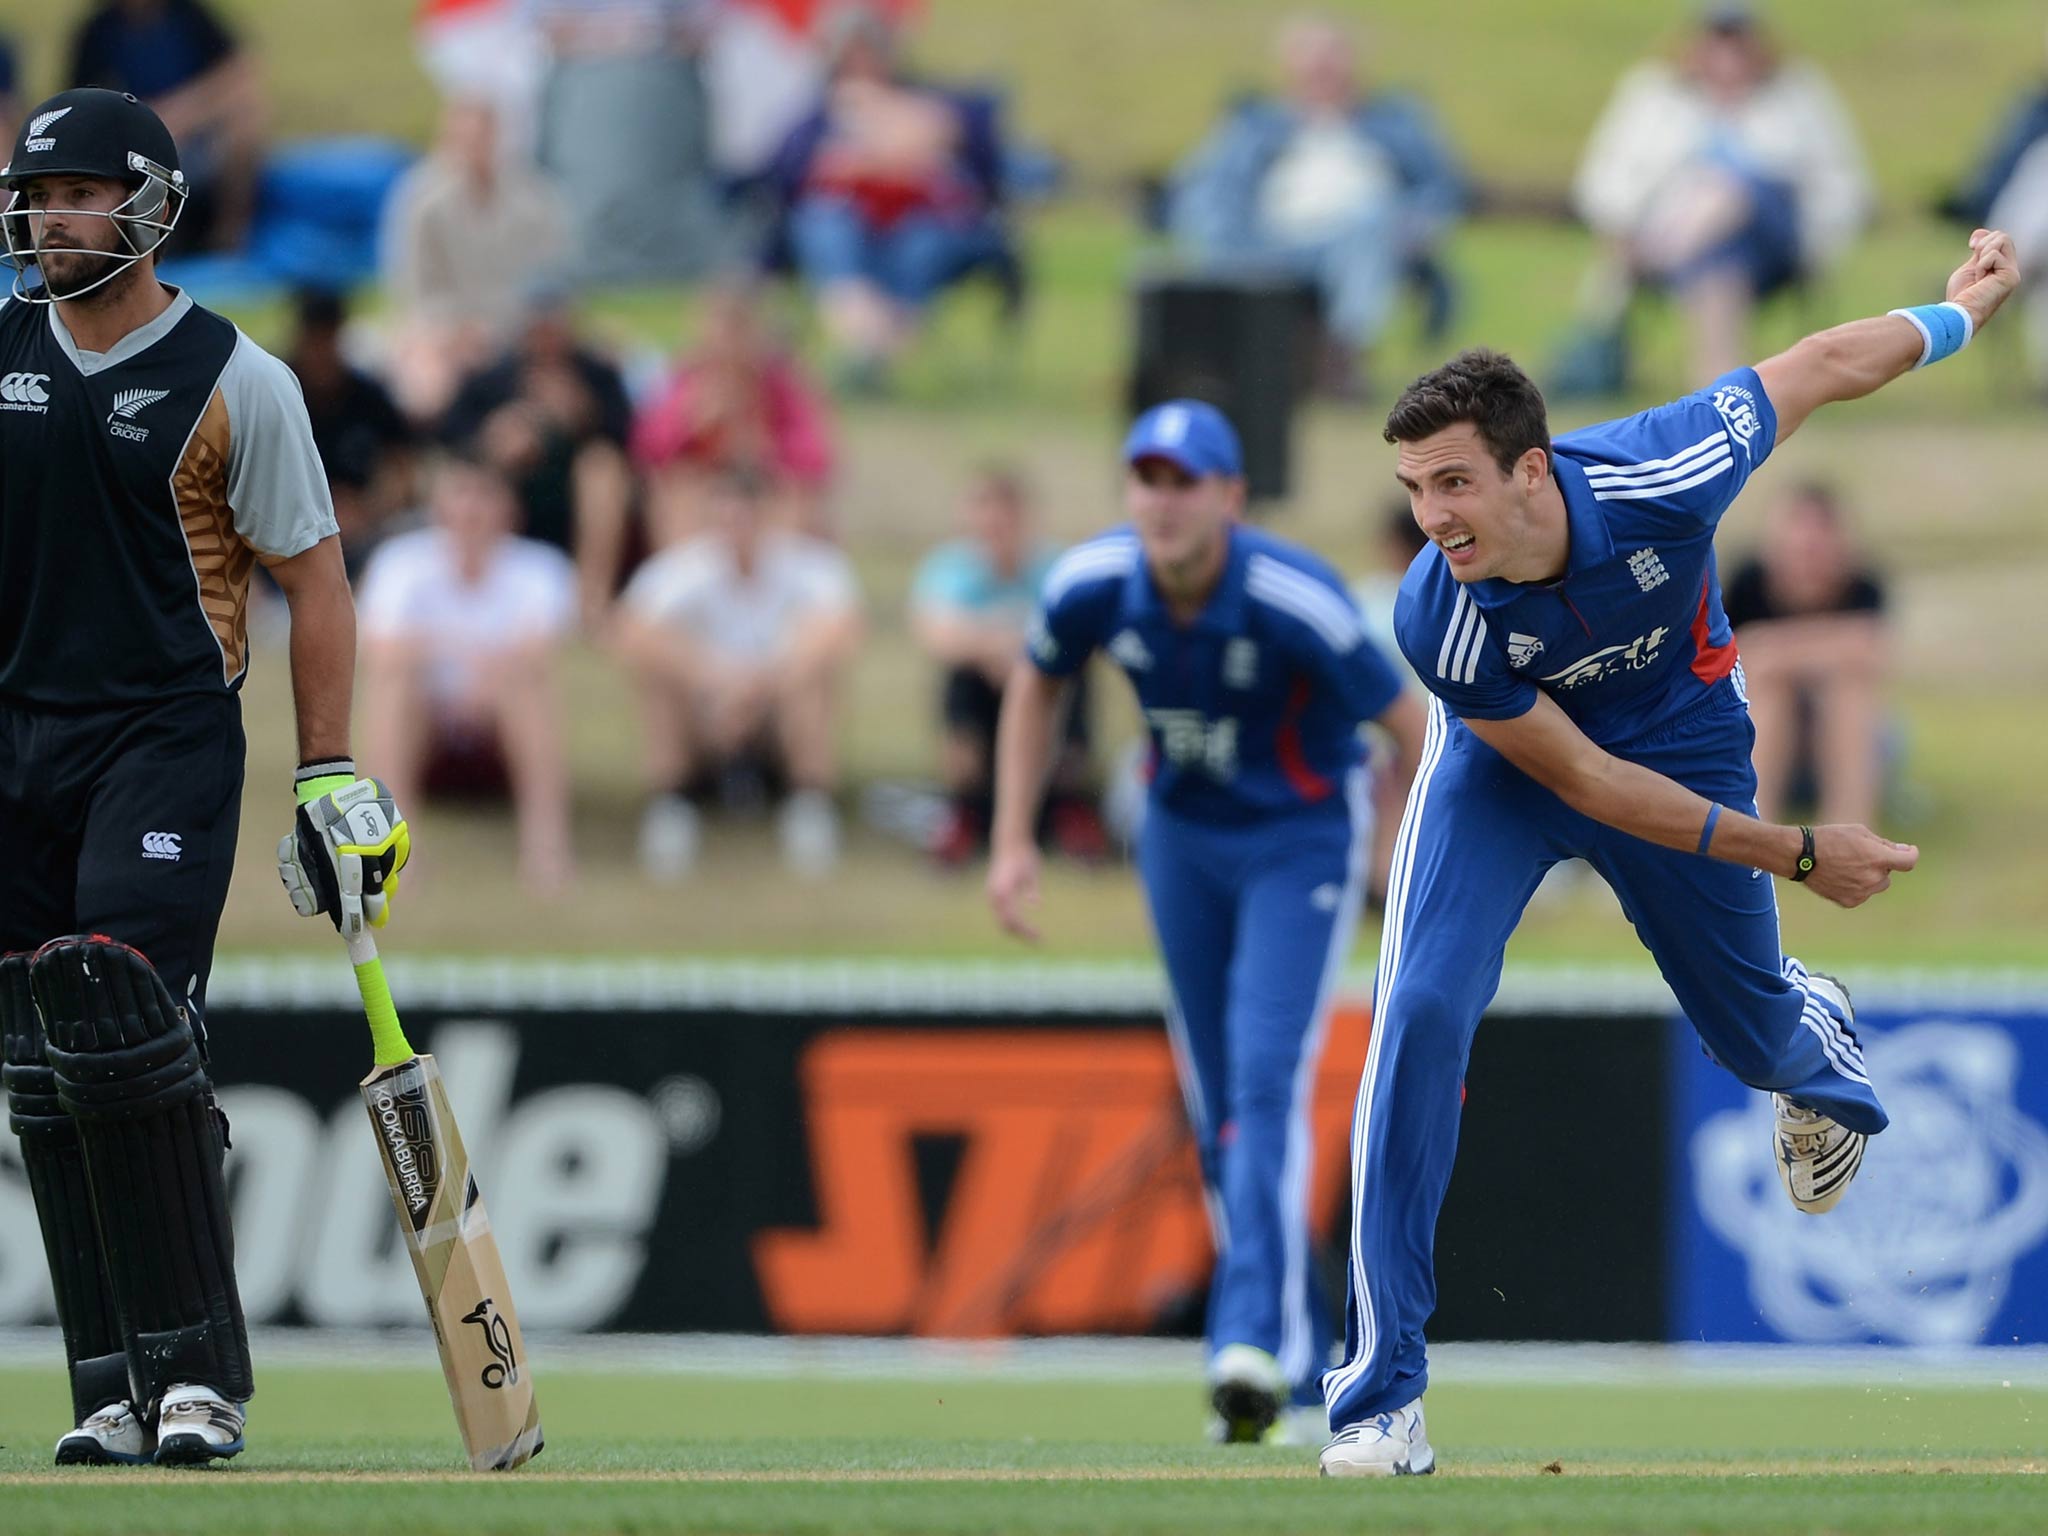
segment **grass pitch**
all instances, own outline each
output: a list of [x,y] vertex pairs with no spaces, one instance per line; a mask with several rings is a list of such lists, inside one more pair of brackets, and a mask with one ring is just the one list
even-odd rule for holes
[[2048,1526],[2048,1391],[2039,1385],[1931,1388],[1857,1383],[1824,1387],[1664,1380],[1549,1386],[1444,1382],[1429,1398],[1440,1476],[1366,1484],[1318,1480],[1312,1450],[1211,1448],[1199,1443],[1200,1397],[1192,1382],[782,1379],[549,1372],[542,1358],[542,1400],[551,1443],[539,1461],[509,1477],[464,1474],[440,1379],[433,1370],[261,1368],[248,1454],[211,1472],[54,1471],[46,1451],[66,1405],[55,1371],[0,1369],[0,1523],[9,1533],[250,1532],[566,1533],[687,1532],[925,1533],[1442,1531],[1447,1532],[2037,1533]]

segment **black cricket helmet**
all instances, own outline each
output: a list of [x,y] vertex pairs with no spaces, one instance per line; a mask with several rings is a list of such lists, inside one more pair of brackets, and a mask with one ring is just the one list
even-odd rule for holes
[[[76,298],[108,282],[159,247],[176,226],[188,193],[172,136],[154,110],[132,94],[86,86],[59,93],[32,109],[26,116],[0,180],[8,196],[0,221],[5,236],[6,258],[15,268],[14,295],[36,303]],[[114,251],[92,251],[82,247],[48,246],[48,251],[108,256],[109,270],[73,291],[55,292],[47,280],[30,289],[25,282],[28,269],[37,264],[38,217],[52,213],[110,219],[119,237]],[[28,209],[24,191],[34,179],[61,176],[104,178],[130,187],[131,195],[111,212],[57,208]]]

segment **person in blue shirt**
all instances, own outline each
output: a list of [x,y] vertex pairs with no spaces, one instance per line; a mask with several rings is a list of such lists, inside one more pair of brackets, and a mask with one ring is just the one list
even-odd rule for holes
[[1794,1205],[1817,1214],[1839,1201],[1886,1116],[1865,1069],[1846,989],[1780,953],[1773,873],[1854,908],[1914,866],[1919,852],[1859,826],[1783,827],[1757,819],[1750,716],[1714,563],[1716,523],[1768,454],[1823,404],[1858,398],[1963,346],[2018,285],[2013,243],[2005,233],[1977,230],[1944,302],[1836,326],[1674,403],[1550,440],[1542,395],[1506,357],[1469,351],[1408,387],[1385,426],[1418,524],[1431,541],[1405,577],[1396,607],[1396,639],[1432,695],[1427,744],[1397,840],[1377,976],[1372,1035],[1355,1113],[1346,1362],[1324,1378],[1333,1438],[1320,1457],[1326,1475],[1429,1473],[1435,1465],[1421,1406],[1428,1379],[1422,1327],[1434,1307],[1433,1234],[1453,1163],[1469,1042],[1500,978],[1503,950],[1531,894],[1551,864],[1580,856],[1608,881],[1710,1055],[1747,1085],[1774,1093],[1776,1163]]
[[104,0],[78,23],[72,39],[68,73],[72,86],[100,86],[133,94],[152,105],[178,143],[191,197],[179,229],[178,250],[236,249],[243,243],[252,214],[267,113],[261,80],[248,54],[205,0]]
[[1300,1432],[1321,1413],[1318,1380],[1333,1341],[1311,1262],[1307,1202],[1310,1177],[1308,1102],[1330,989],[1350,949],[1370,860],[1370,811],[1360,723],[1375,720],[1396,739],[1400,774],[1411,774],[1423,743],[1423,709],[1370,641],[1342,580],[1316,556],[1240,522],[1246,492],[1237,434],[1214,407],[1184,399],[1159,405],[1136,421],[1125,444],[1127,524],[1069,550],[1047,574],[1024,657],[1013,666],[1000,714],[989,898],[1004,927],[1030,939],[1040,871],[1032,825],[1069,680],[1099,648],[1130,678],[1150,734],[1150,792],[1136,857],[1170,982],[1169,1033],[1196,1139],[1218,1253],[1208,1310],[1209,1380],[1217,1438],[1237,1442]]
[[1356,368],[1381,338],[1404,281],[1420,283],[1428,299],[1427,329],[1434,333],[1448,323],[1451,295],[1439,261],[1442,245],[1471,200],[1466,178],[1435,116],[1421,96],[1363,81],[1352,35],[1337,21],[1311,15],[1284,22],[1276,42],[1285,89],[1238,100],[1174,173],[1165,212],[1172,237],[1182,250],[1209,271],[1283,271],[1305,278],[1317,287],[1328,341],[1319,382],[1332,394],[1357,393]]
[[[1061,548],[1038,536],[1031,488],[1018,471],[1000,463],[977,470],[963,505],[961,535],[930,550],[915,574],[909,604],[912,633],[926,653],[942,667],[940,770],[951,804],[929,850],[941,866],[955,867],[984,852],[992,811],[995,736],[1002,692],[1037,604],[1038,593]],[[1106,855],[1109,846],[1094,803],[1085,674],[1077,678],[1052,776],[1046,829],[1057,849],[1070,856],[1092,860]]]

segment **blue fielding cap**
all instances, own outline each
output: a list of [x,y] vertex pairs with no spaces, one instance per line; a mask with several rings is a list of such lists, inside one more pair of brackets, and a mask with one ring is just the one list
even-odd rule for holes
[[1145,458],[1163,458],[1196,479],[1212,475],[1239,477],[1243,474],[1241,450],[1237,433],[1223,413],[1206,402],[1190,399],[1175,399],[1160,404],[1143,413],[1132,426],[1124,444],[1123,457],[1127,466]]

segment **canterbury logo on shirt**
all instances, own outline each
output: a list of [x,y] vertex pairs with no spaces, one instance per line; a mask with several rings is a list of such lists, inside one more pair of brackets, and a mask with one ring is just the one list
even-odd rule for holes
[[156,860],[177,861],[182,855],[182,834],[166,832],[153,831],[144,833],[141,842],[142,858]]
[[47,413],[48,395],[44,387],[49,381],[49,374],[30,372],[11,372],[0,377],[0,409],[23,410]]

